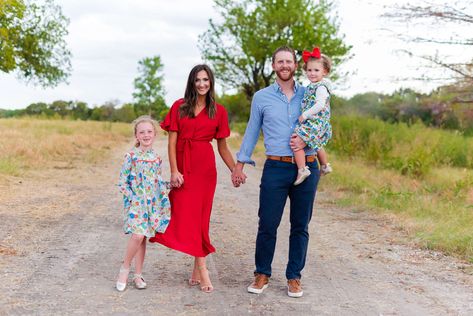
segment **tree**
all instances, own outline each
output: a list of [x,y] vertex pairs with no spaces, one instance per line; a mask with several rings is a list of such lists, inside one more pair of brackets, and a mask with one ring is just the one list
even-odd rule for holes
[[25,112],[26,114],[31,115],[39,116],[39,115],[43,114],[47,116],[51,116],[54,114],[53,111],[48,108],[48,104],[47,104],[43,102],[39,102],[37,103],[33,103],[26,107]]
[[60,6],[54,4],[54,0],[44,0],[39,4],[29,0],[0,0],[0,71],[7,73],[16,71],[19,77],[27,82],[31,82],[45,87],[54,86],[63,81],[68,77],[71,69],[70,60],[71,53],[68,49],[64,38],[68,33],[67,28],[69,21],[62,13]]
[[331,12],[332,5],[331,1],[321,0],[316,4],[310,0],[242,0],[238,1],[224,0],[215,0],[215,6],[224,20],[220,23],[209,20],[209,29],[199,37],[199,45],[203,58],[213,66],[216,76],[222,80],[227,87],[242,89],[249,99],[258,90],[271,84],[274,75],[271,66],[271,55],[277,47],[285,45],[292,47],[301,55],[304,49],[311,50],[315,46],[319,46],[323,52],[331,57],[335,65],[341,64],[345,59],[351,47],[343,43],[343,36],[338,36],[338,27],[335,16]]
[[135,92],[132,93],[135,100],[135,112],[137,115],[148,114],[157,119],[163,118],[168,109],[165,103],[164,95],[166,94],[163,85],[163,73],[162,75],[163,65],[160,56],[146,57],[139,62],[139,68],[138,66],[139,76],[134,81]]
[[230,122],[247,122],[249,118],[250,114],[250,103],[245,94],[240,92],[240,93],[229,95],[231,94],[222,94],[221,96],[217,96],[217,102],[224,105],[227,111]]
[[134,106],[133,104],[123,104],[120,108],[116,109],[115,110],[112,116],[112,121],[128,122],[132,122],[136,117]]
[[73,103],[72,108],[72,117],[75,119],[86,120],[89,118],[92,111],[88,107],[87,103],[82,101],[77,101]]
[[[469,31],[473,26],[473,8],[470,0],[459,0],[455,1],[443,1],[443,3],[431,1],[426,1],[411,3],[405,5],[392,7],[384,16],[391,19],[396,22],[407,23],[405,22],[414,23],[427,22],[434,26],[459,26],[460,32],[450,32],[447,34],[444,32],[423,32],[420,36],[414,35],[407,36],[404,34],[397,35],[406,42],[419,43],[430,43],[438,45],[451,46],[464,46],[470,54],[467,61],[461,62],[455,61],[438,53],[437,49],[431,54],[424,54],[418,57],[427,61],[436,66],[446,69],[450,72],[452,79],[462,81],[473,82],[473,37]],[[412,55],[411,51],[406,53]],[[465,32],[460,31],[464,28]]]

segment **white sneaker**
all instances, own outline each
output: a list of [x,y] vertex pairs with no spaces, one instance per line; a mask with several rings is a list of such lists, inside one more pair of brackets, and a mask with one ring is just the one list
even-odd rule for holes
[[303,168],[298,169],[298,173],[295,183],[294,181],[294,185],[298,185],[302,183],[306,178],[310,176],[311,173],[308,167],[306,166]]
[[333,170],[330,164],[330,163],[325,164],[327,165],[322,165],[321,168],[321,175],[325,175],[332,172]]

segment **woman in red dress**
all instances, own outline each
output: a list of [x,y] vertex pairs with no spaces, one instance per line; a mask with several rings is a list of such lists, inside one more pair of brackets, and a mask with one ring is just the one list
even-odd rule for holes
[[203,292],[211,292],[213,288],[206,265],[205,257],[216,250],[210,242],[209,233],[209,225],[212,206],[216,185],[216,170],[215,157],[211,141],[217,139],[218,152],[231,172],[236,164],[225,140],[230,134],[227,112],[223,106],[215,103],[214,78],[212,71],[207,65],[197,65],[190,71],[184,98],[175,101],[161,125],[163,129],[169,132],[168,147],[168,152],[171,171],[171,184],[173,188],[169,196],[171,203],[171,221],[165,233],[158,233],[154,238],[150,238],[150,242],[158,242],[168,247],[185,253],[195,257],[193,270],[189,281],[190,285],[200,285]]

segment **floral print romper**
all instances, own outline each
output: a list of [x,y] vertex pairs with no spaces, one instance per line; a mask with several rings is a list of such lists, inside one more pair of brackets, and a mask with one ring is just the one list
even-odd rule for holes
[[[295,132],[310,148],[317,150],[324,147],[331,138],[332,136],[332,128],[330,122],[330,96],[326,102],[324,108],[313,116],[308,118],[304,123],[296,125]],[[320,86],[324,86],[330,94],[331,89],[330,82],[323,80],[316,83],[312,83],[307,86],[304,95],[301,106],[301,112],[303,112],[314,106],[316,99],[316,91]]]
[[162,162],[153,149],[143,151],[138,148],[135,148],[125,155],[124,162],[121,171],[118,185],[124,201],[124,231],[126,234],[131,233],[142,235],[149,237],[154,237],[156,232],[164,232],[169,224],[170,218],[170,202],[167,193],[168,184],[161,178],[161,164]]

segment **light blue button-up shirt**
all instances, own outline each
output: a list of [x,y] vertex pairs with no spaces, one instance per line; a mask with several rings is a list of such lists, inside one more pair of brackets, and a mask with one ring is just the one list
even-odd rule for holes
[[[255,93],[252,101],[250,116],[240,150],[237,154],[237,160],[241,162],[250,164],[254,166],[255,162],[250,159],[258,139],[261,128],[263,133],[265,150],[266,155],[285,156],[293,156],[293,152],[289,144],[291,136],[301,113],[301,103],[304,93],[305,88],[295,81],[294,90],[294,95],[289,103],[286,96],[277,82]],[[305,147],[306,155],[311,155],[315,154],[315,150]]]

